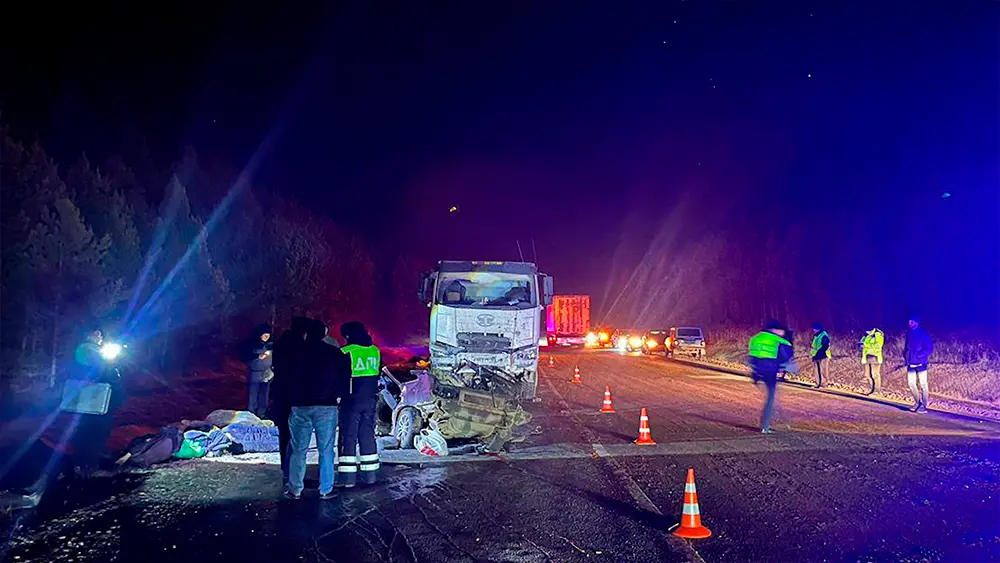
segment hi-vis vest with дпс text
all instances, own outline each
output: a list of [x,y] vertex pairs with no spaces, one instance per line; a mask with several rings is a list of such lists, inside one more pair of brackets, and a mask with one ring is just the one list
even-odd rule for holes
[[351,363],[351,378],[379,376],[380,367],[380,350],[375,346],[361,346],[353,344],[342,347],[342,351],[349,355]]

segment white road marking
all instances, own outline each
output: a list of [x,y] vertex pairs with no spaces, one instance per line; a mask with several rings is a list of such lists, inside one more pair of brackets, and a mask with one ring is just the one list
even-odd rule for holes
[[[652,501],[621,464],[612,457],[603,457],[611,468],[613,473],[621,479],[629,493],[641,508],[656,515],[663,516],[662,512]],[[587,428],[571,411],[568,404],[552,383],[552,379],[546,379],[547,383],[551,392],[555,395],[562,409],[566,411],[585,439],[590,443],[593,453],[599,457],[608,452],[599,441],[594,433]],[[685,555],[690,562],[699,563],[706,563],[690,543],[666,531],[666,540],[671,549]]]

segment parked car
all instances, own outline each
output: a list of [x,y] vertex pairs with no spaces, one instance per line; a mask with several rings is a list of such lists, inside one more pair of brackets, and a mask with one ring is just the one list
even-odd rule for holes
[[699,359],[704,359],[706,351],[706,345],[703,331],[700,327],[688,326],[683,326],[679,327],[672,327],[665,343],[667,350],[666,352],[667,356],[675,356],[679,355],[690,356]]
[[667,340],[669,336],[669,329],[657,329],[646,331],[643,336],[643,343],[642,352],[645,354],[667,354]]

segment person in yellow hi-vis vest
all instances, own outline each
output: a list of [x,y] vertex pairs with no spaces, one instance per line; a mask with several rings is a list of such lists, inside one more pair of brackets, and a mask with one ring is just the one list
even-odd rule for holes
[[375,433],[375,415],[378,392],[378,377],[381,365],[379,349],[373,345],[372,337],[361,322],[353,321],[342,325],[340,331],[347,344],[340,350],[349,356],[351,368],[350,393],[341,407],[339,458],[337,466],[338,487],[355,487],[359,477],[363,484],[374,484],[380,466]]
[[820,323],[813,324],[813,338],[810,350],[810,356],[816,368],[817,388],[822,387],[822,382],[824,375],[828,375],[830,360],[832,356],[831,349],[831,340],[828,332],[824,329]]
[[881,386],[881,367],[883,360],[884,333],[879,328],[873,328],[866,333],[861,342],[861,363],[865,370],[865,375],[871,379],[872,387],[869,394],[879,393]]

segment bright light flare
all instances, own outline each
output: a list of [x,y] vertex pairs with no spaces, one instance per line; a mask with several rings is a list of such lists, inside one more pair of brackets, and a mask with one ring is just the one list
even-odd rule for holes
[[591,346],[596,346],[599,340],[598,335],[590,331],[586,336],[586,345]]
[[600,342],[605,343],[609,341],[610,337],[610,335],[606,332],[600,332],[598,336]]
[[643,342],[643,338],[636,336],[632,336],[628,338],[628,343],[631,348],[636,349],[641,347]]
[[648,348],[653,349],[651,348],[655,348],[658,346],[658,342],[655,340],[647,340],[645,343]]
[[115,359],[121,354],[122,350],[122,346],[116,343],[106,343],[101,346],[100,350],[100,354],[105,360],[110,361]]

